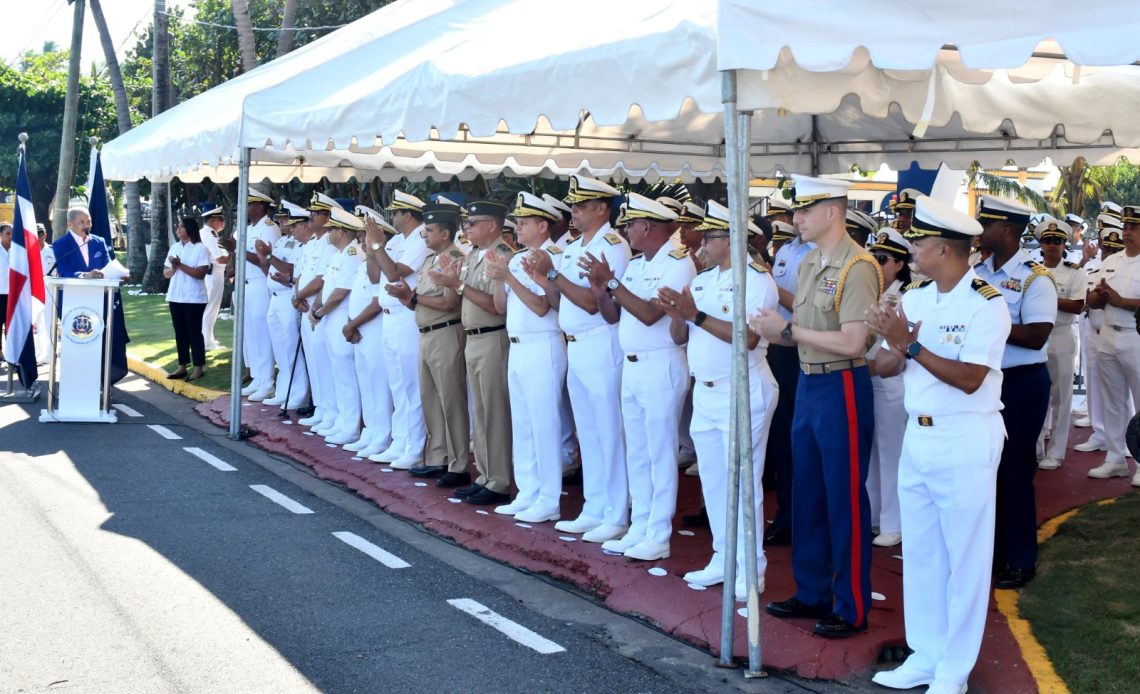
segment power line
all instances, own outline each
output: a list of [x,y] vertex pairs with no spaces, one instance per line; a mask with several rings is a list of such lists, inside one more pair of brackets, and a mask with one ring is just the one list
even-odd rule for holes
[[[332,30],[344,27],[346,24],[334,25],[308,27],[292,27],[288,28],[276,27],[265,28],[263,27],[252,27],[252,31],[256,32],[305,31],[309,31]],[[224,29],[237,30],[236,26],[217,23],[196,19],[189,19],[170,13],[164,13],[168,18],[172,18],[178,21]]]
[[29,34],[29,40],[7,64],[7,68],[12,68],[23,56],[33,43],[38,39],[40,34],[55,18],[66,5],[65,0],[57,0],[57,5],[54,10],[50,10],[47,17],[34,31]]

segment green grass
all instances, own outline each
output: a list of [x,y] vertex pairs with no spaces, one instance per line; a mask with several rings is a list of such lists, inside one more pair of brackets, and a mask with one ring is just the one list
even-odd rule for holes
[[1058,674],[1075,694],[1140,691],[1140,494],[1132,493],[1118,499],[1114,504],[1088,506],[1061,525],[1056,534],[1041,547],[1037,577],[1023,592],[1019,600],[1020,612],[1030,623],[1036,636],[1045,648]]
[[[128,352],[133,356],[151,363],[170,372],[177,368],[177,353],[169,310],[164,295],[130,295],[129,291],[138,287],[124,290],[122,294],[126,324],[131,341],[128,345]],[[233,322],[220,319],[216,322],[215,335],[224,348],[207,352],[207,361],[204,376],[193,384],[208,388],[228,392],[230,384],[232,334]]]

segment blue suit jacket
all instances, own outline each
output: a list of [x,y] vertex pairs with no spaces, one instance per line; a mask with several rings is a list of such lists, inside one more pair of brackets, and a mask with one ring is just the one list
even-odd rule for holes
[[56,260],[56,270],[59,277],[64,278],[77,278],[81,273],[104,268],[114,257],[113,251],[109,252],[105,242],[101,237],[89,233],[87,237],[87,248],[89,261],[85,263],[83,253],[70,232],[51,244]]

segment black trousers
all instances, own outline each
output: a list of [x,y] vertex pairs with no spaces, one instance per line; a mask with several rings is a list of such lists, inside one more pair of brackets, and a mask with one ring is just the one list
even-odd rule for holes
[[7,308],[8,294],[6,293],[0,295],[0,345],[2,345],[5,335],[5,331],[7,315]]
[[174,331],[179,365],[193,364],[195,366],[205,366],[205,353],[204,336],[202,330],[202,319],[206,307],[206,303],[190,303],[168,302]]
[[1005,566],[1028,571],[1034,571],[1037,555],[1037,525],[1034,478],[1037,468],[1036,445],[1048,408],[1050,381],[1045,363],[1003,369],[1002,400],[1002,414],[1007,434],[999,464],[997,482],[994,566],[999,571]]
[[770,345],[767,354],[767,360],[779,388],[779,395],[768,438],[765,462],[766,473],[770,471],[777,495],[777,511],[773,521],[773,528],[791,528],[793,464],[792,447],[792,422],[795,410],[795,401],[800,372],[798,348]]

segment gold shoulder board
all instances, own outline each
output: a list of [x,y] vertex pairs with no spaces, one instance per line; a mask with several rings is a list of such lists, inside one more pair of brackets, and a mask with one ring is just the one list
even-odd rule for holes
[[1001,296],[1001,292],[987,282],[979,278],[975,278],[972,282],[971,287],[987,300],[991,300]]
[[676,259],[682,259],[688,256],[688,249],[680,249],[679,250],[675,250],[669,253],[669,256]]
[[612,245],[619,245],[622,239],[618,234],[614,233],[607,233],[604,238],[608,242]]
[[550,245],[552,246],[548,246],[546,250],[552,255],[557,255],[562,253],[562,249],[555,245]]
[[768,269],[762,263],[754,262],[750,262],[749,267],[754,270],[761,273],[767,273]]

